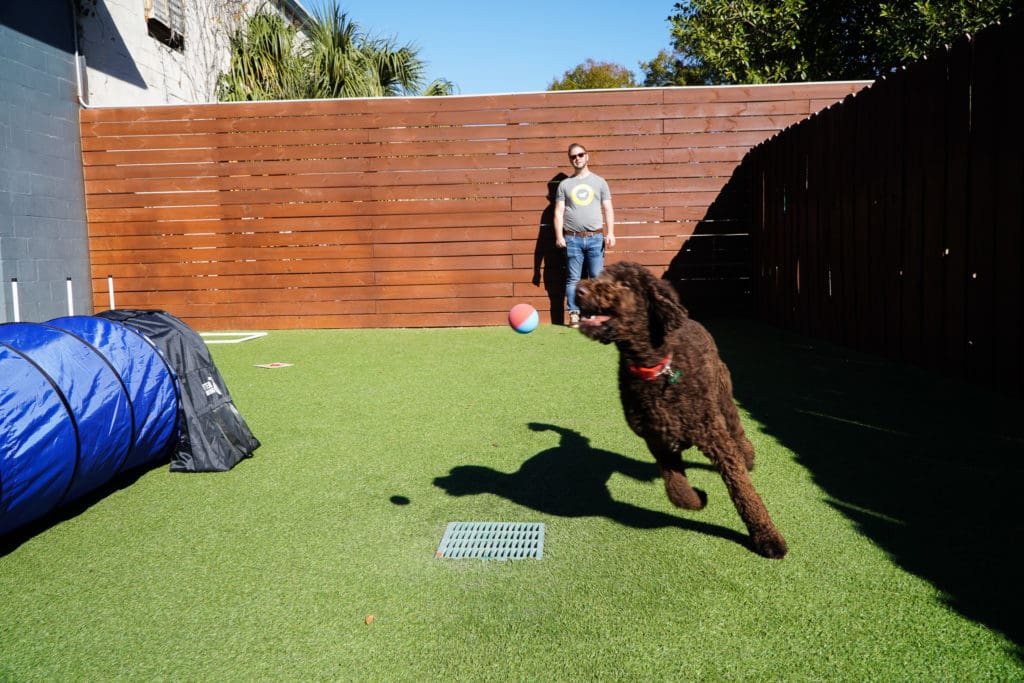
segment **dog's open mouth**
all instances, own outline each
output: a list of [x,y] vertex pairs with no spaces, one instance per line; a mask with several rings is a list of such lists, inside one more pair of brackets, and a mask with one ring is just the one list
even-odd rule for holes
[[612,318],[608,315],[592,314],[586,314],[581,317],[580,323],[581,327],[599,327]]

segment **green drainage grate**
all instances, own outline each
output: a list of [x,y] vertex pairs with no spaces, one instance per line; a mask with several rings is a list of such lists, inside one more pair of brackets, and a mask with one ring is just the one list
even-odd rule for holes
[[435,555],[436,558],[462,559],[496,559],[500,560],[529,558],[542,559],[544,539],[544,523],[469,522],[449,522]]

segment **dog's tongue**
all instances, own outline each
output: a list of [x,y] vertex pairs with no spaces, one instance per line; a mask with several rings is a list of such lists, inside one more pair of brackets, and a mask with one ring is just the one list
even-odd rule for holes
[[582,318],[580,322],[581,326],[599,326],[605,323],[611,317],[604,315],[593,315],[595,316],[586,317]]

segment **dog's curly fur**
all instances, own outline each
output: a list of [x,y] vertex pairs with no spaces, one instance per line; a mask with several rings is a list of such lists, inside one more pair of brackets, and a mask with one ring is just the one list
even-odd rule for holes
[[[620,356],[618,376],[621,400],[628,424],[646,443],[659,467],[670,502],[683,509],[698,510],[706,506],[707,494],[690,486],[680,452],[695,444],[714,464],[750,534],[753,550],[767,558],[783,558],[788,547],[773,523],[747,472],[754,466],[754,449],[743,430],[733,398],[731,376],[706,328],[690,318],[670,284],[653,276],[645,267],[635,263],[621,262],[609,265],[598,278],[581,282],[576,295],[583,317],[579,331],[598,342],[616,344]],[[669,369],[652,378],[650,370],[645,376],[637,368],[656,368],[670,355]]]

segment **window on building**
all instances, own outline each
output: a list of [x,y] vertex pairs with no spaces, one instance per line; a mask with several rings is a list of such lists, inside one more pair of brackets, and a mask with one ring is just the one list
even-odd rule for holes
[[185,0],[146,0],[146,16],[148,31],[150,36],[176,50],[184,51],[185,25],[185,14],[184,10]]

